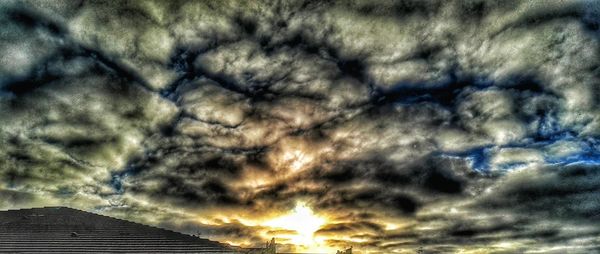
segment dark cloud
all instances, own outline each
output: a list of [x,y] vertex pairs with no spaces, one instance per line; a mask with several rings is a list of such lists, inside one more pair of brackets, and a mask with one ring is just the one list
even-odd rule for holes
[[596,185],[599,180],[596,166],[583,164],[560,167],[551,166],[515,173],[499,185],[493,196],[486,197],[478,205],[485,209],[500,209],[504,208],[529,214],[539,214],[545,217],[555,217],[567,220],[587,220],[598,216],[597,209],[599,204],[595,197],[599,191]]
[[340,223],[327,225],[318,230],[316,234],[330,234],[337,235],[341,234],[346,235],[358,233],[364,233],[365,231],[371,233],[375,233],[375,234],[383,232],[383,227],[377,224],[369,222],[357,222],[353,223]]

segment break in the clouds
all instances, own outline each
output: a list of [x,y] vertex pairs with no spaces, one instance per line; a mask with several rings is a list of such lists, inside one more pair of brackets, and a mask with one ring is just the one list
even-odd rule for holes
[[600,213],[600,68],[600,4],[595,1],[405,1],[58,1],[4,1],[0,8],[0,208],[65,205],[170,228],[241,246],[257,246],[274,236],[284,251],[327,251],[353,246],[356,253],[471,252],[591,253],[600,249],[598,217]]

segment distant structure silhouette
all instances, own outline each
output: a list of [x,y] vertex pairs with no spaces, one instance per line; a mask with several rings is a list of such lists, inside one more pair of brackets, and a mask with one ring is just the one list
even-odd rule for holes
[[248,254],[276,254],[276,247],[275,238],[272,238],[270,242],[266,242],[265,248],[261,248],[249,249],[247,253]]
[[349,248],[344,251],[341,251],[339,250],[335,253],[338,254],[352,254],[352,247]]

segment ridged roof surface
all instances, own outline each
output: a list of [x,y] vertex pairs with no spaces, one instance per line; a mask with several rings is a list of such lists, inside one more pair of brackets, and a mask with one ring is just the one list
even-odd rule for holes
[[65,207],[49,207],[17,210],[0,211],[0,252],[19,253],[88,253],[92,252],[109,253],[239,253],[227,246],[216,242],[172,231],[149,226],[101,215]]

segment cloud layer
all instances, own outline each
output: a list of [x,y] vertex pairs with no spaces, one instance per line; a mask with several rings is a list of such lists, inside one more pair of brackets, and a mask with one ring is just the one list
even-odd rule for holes
[[[413,253],[420,248],[427,253],[472,252],[588,253],[600,247],[597,228],[600,150],[599,66],[600,6],[596,1],[402,1],[246,1],[132,1],[127,3],[59,1],[10,1],[0,4],[0,96],[0,208],[52,205],[67,205],[171,228],[242,246],[256,246],[275,236],[283,250],[340,249],[352,245],[357,253]],[[301,202],[326,221],[314,233],[313,243],[297,243],[293,238],[302,232],[270,225],[274,218],[282,218]]]

